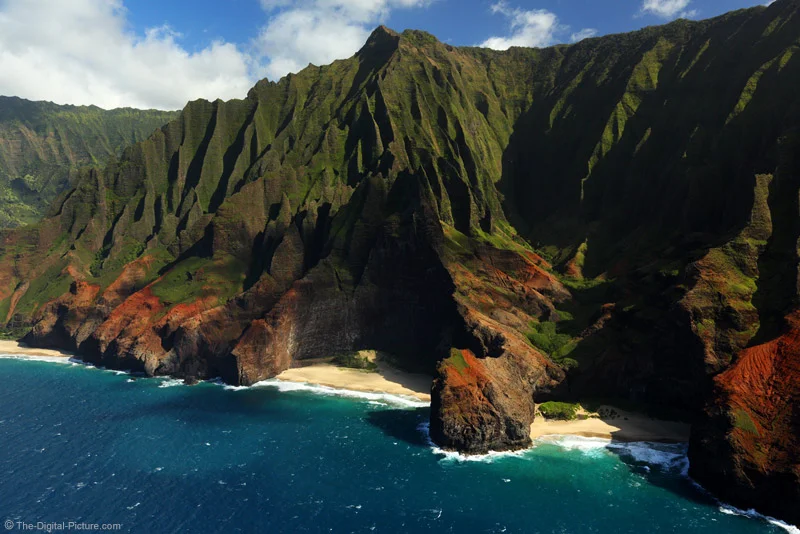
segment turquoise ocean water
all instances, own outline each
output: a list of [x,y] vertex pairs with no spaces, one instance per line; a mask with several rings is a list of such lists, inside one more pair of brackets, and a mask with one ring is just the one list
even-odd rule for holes
[[18,524],[77,522],[121,524],[121,532],[368,532],[715,533],[784,533],[786,529],[762,519],[743,516],[714,502],[685,477],[685,448],[675,445],[613,444],[600,440],[564,438],[542,442],[522,453],[468,459],[442,453],[429,444],[426,431],[428,407],[391,396],[355,394],[275,382],[244,389],[206,382],[190,388],[170,379],[142,379],[74,364],[0,358],[0,520],[14,522],[11,531],[20,531]]

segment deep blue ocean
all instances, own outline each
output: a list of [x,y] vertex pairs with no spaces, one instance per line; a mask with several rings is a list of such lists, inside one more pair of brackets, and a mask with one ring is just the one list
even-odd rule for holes
[[571,438],[538,443],[535,448],[515,455],[493,455],[470,461],[434,450],[425,434],[429,408],[384,395],[344,396],[325,389],[278,383],[235,389],[208,382],[190,388],[170,379],[144,379],[76,365],[0,358],[0,520],[14,522],[11,531],[21,532],[16,522],[122,524],[121,532],[368,532],[695,533],[784,533],[783,529],[762,519],[745,517],[713,501],[682,474],[687,468],[683,446],[618,445],[598,440]]

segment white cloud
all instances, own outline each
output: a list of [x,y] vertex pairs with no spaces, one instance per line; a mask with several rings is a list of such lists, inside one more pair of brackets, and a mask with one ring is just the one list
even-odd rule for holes
[[311,63],[320,65],[351,56],[362,47],[374,27],[385,20],[393,9],[423,7],[429,4],[430,0],[261,0],[262,6],[273,15],[262,29],[255,43],[259,59],[264,62],[263,71],[269,78],[275,80],[290,72],[296,72]]
[[0,4],[0,94],[75,104],[93,104],[106,108],[125,106],[170,109],[182,108],[188,100],[204,97],[209,99],[243,97],[252,84],[247,57],[233,44],[217,41],[196,52],[187,52],[179,43],[180,35],[166,27],[149,29],[143,36],[133,34],[128,28],[126,12],[121,0],[6,0]]
[[491,9],[493,13],[502,15],[509,19],[510,35],[506,36],[497,36],[491,37],[483,42],[479,46],[500,50],[505,50],[513,46],[528,47],[543,47],[555,43],[555,34],[561,29],[556,15],[546,10],[524,10],[517,8],[511,8],[506,2],[502,0],[492,5]]
[[697,10],[686,10],[692,0],[644,0],[641,9],[640,13],[655,15],[662,18],[669,19],[678,17],[687,18],[691,18],[697,15]]
[[590,28],[586,28],[574,33],[570,37],[570,42],[574,43],[590,38],[595,37],[598,33],[597,29]]
[[373,27],[385,20],[393,9],[421,7],[435,0],[248,0],[261,3],[267,19],[258,36],[243,47],[218,39],[199,51],[189,52],[181,43],[181,35],[167,26],[149,29],[142,35],[131,32],[123,0],[0,0],[0,94],[72,104],[93,104],[106,108],[126,106],[145,108],[179,109],[195,98],[217,99],[243,98],[257,79],[265,75],[272,79],[300,70],[309,63],[322,64],[350,56],[362,47]]

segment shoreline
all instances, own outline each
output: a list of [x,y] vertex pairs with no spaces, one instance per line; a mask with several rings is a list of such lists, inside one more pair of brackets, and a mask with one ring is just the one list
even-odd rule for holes
[[[404,396],[428,403],[432,400],[430,394],[433,378],[426,375],[409,373],[398,369],[380,360],[376,360],[377,370],[372,372],[338,366],[321,362],[307,366],[291,368],[275,377],[279,381],[312,385],[359,392]],[[78,355],[65,351],[29,347],[16,341],[0,340],[0,356],[23,359],[50,361],[79,361]]]
[[65,359],[76,358],[76,355],[70,352],[51,349],[44,349],[29,347],[16,341],[6,340],[0,340],[0,354],[23,358],[28,357],[32,359],[37,358],[61,358]]
[[590,438],[606,439],[618,442],[639,442],[684,443],[689,442],[690,432],[690,424],[656,419],[640,414],[626,411],[610,406],[602,406],[601,411],[616,414],[612,416],[593,416],[583,419],[569,421],[547,420],[538,414],[531,426],[531,439],[535,441],[540,438],[552,436],[576,436]]
[[338,366],[327,363],[318,363],[308,366],[291,368],[278,375],[276,379],[285,382],[299,383],[360,392],[385,394],[411,397],[430,404],[431,398],[430,392],[433,378],[425,375],[409,373],[395,368],[381,361],[376,361],[377,371],[371,372]]
[[[530,435],[532,442],[544,437],[571,436],[605,439],[620,442],[646,442],[683,443],[688,441],[690,428],[689,424],[654,419],[641,414],[626,411],[610,406],[605,406],[605,412],[616,415],[600,417],[595,415],[584,419],[568,421],[547,420],[538,414],[530,428]],[[372,372],[334,365],[323,360],[310,365],[291,368],[279,374],[276,379],[285,382],[306,384],[350,391],[403,396],[430,403],[433,377],[402,371],[388,364],[380,358],[373,358],[378,369]],[[28,347],[16,341],[0,340],[0,354],[22,359],[38,359],[56,361],[67,361],[77,358],[75,354],[65,351]]]
[[[280,381],[326,387],[357,392],[403,396],[427,403],[431,402],[431,388],[434,377],[402,371],[390,365],[373,353],[370,358],[378,366],[375,371],[367,371],[334,365],[324,360],[307,365],[291,368],[274,377]],[[620,442],[647,442],[680,443],[688,442],[690,427],[687,423],[659,420],[605,405],[601,410],[615,415],[599,417],[595,414],[588,418],[569,421],[547,420],[538,414],[530,428],[530,437],[533,442],[545,437],[573,436],[604,439]],[[0,340],[0,354],[20,359],[47,360],[56,362],[77,359],[75,354],[65,351],[28,347],[16,341]],[[364,351],[367,355],[373,351]]]

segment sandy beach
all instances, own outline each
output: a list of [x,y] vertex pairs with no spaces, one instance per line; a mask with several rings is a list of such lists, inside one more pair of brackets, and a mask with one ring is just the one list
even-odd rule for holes
[[429,376],[409,373],[399,370],[381,361],[377,361],[377,372],[368,372],[360,370],[340,367],[327,363],[320,363],[309,366],[293,368],[285,371],[276,377],[280,380],[304,383],[357,391],[384,393],[413,397],[429,403],[432,380]]
[[8,355],[34,357],[45,357],[50,358],[55,357],[70,358],[74,356],[74,354],[62,351],[47,349],[33,348],[23,345],[16,341],[4,340],[0,340],[0,355]]
[[[688,442],[690,428],[688,424],[670,421],[663,421],[613,407],[600,407],[603,413],[616,413],[614,417],[600,417],[595,414],[591,417],[572,421],[547,420],[538,415],[531,427],[532,440],[547,436],[566,435],[601,438],[625,441]],[[379,358],[375,362],[377,366],[377,372],[370,372],[337,366],[330,363],[320,363],[289,369],[276,377],[280,380],[374,393],[384,393],[407,396],[429,403],[433,377],[410,373],[397,369]],[[73,354],[62,351],[27,347],[15,341],[1,340],[0,345],[0,355],[35,358],[71,358]]]
[[690,425],[684,423],[654,419],[641,414],[626,411],[613,407],[605,406],[605,411],[616,411],[616,417],[591,417],[587,419],[570,421],[562,421],[546,420],[538,415],[531,427],[531,438],[535,439],[552,435],[567,435],[602,438],[626,442],[642,441],[661,442],[685,442],[689,440]]

